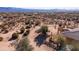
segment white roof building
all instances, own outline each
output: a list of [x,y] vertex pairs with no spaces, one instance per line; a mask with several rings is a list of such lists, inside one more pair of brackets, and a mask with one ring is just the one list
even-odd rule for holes
[[61,33],[64,34],[62,35],[68,38],[74,39],[75,40],[79,40],[79,28],[74,28],[76,29],[70,29],[72,30]]

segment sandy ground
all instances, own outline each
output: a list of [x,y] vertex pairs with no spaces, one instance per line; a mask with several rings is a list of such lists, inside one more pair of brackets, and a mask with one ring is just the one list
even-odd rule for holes
[[0,42],[0,51],[14,51],[15,50],[14,47],[9,47],[10,43],[11,42],[6,42],[2,41],[4,42]]
[[[10,40],[12,33],[13,33],[17,31],[21,26],[20,24],[19,26],[14,29],[10,31],[6,34],[1,34],[0,32],[0,37],[3,37],[4,39],[4,40],[0,42],[0,51],[14,51],[16,49],[12,46],[10,46],[11,41],[8,41],[9,38]],[[35,30],[39,29],[39,27],[37,27],[29,29],[31,30],[29,36],[28,34],[28,38],[31,46],[32,45],[34,48],[33,52],[34,51],[51,51],[55,49],[50,48],[47,46],[43,44],[39,47],[37,45],[36,47],[36,42],[34,42],[35,37],[39,34],[35,33]],[[56,30],[52,27],[54,26],[49,25],[49,30],[53,31],[52,32],[52,33],[56,33]],[[21,35],[19,38],[21,39]]]
[[20,27],[20,24],[19,26],[13,29],[6,34],[4,34],[0,33],[0,37],[3,37],[3,41],[0,42],[0,51],[14,51],[16,49],[12,46],[10,46],[10,43],[13,41],[8,41],[11,37],[12,33],[16,32]]
[[[39,29],[39,27],[34,27],[36,28],[31,29],[31,31],[28,37],[28,38],[30,42],[30,46],[31,44],[34,48],[34,51],[50,51],[55,50],[43,44],[39,47],[37,45],[36,47],[36,42],[34,42],[35,38],[35,37],[39,34],[35,33],[35,30]],[[54,26],[50,26],[49,29],[49,30],[53,30],[51,29],[55,30],[52,28]],[[54,30],[53,32],[55,32]]]

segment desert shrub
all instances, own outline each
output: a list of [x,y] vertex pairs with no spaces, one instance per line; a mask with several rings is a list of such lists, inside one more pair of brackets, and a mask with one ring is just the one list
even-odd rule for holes
[[40,25],[40,21],[36,21],[35,23],[35,27],[36,26]]
[[31,25],[34,24],[34,20],[31,20]]
[[26,25],[30,24],[30,20],[26,20],[25,23]]
[[24,33],[25,29],[23,26],[20,30],[20,34]]
[[59,24],[59,27],[63,26],[61,25],[63,24]]
[[65,38],[61,35],[57,34],[59,35],[53,35],[53,39],[55,42],[59,42],[60,43],[65,41]]
[[5,29],[4,34],[8,33],[8,30],[6,30]]
[[[78,42],[75,43],[73,43],[73,41],[70,40],[70,39],[68,40],[68,41],[66,41],[67,39],[63,37],[62,35],[54,35],[52,40],[55,41],[56,43],[59,43],[61,45],[57,50],[61,50],[61,51],[78,51],[79,50],[78,46],[79,46],[79,44],[77,45]],[[69,40],[70,40],[70,41]],[[69,42],[68,41],[69,41]],[[74,41],[75,42],[75,41]]]
[[61,45],[56,49],[58,50],[62,50],[65,45],[64,37],[62,35],[58,35],[57,42]]
[[57,39],[59,43],[60,42],[63,42],[64,40],[63,36],[62,35],[58,35]]
[[0,37],[0,41],[4,40],[3,39],[3,37]]
[[45,33],[48,32],[48,27],[46,26],[42,26],[40,29],[40,30],[43,34],[47,34]]
[[42,27],[34,32],[39,33],[41,32],[42,34],[46,34],[47,31],[48,33],[48,27],[46,26],[42,26]]
[[26,31],[23,35],[23,36],[27,36],[29,34],[30,30],[29,29],[27,30]]
[[19,35],[17,33],[13,33],[12,36],[13,39],[17,39]]
[[31,26],[29,25],[27,25],[26,28],[27,29],[31,28]]
[[23,38],[25,39],[22,39],[19,43],[16,48],[17,51],[29,51],[33,50],[33,48],[30,44],[29,46],[29,42],[27,38]]
[[50,41],[52,43],[56,44],[58,46],[54,49],[59,50],[63,50],[65,44],[64,41],[64,37],[61,35],[53,35],[53,38],[49,37],[51,38]]

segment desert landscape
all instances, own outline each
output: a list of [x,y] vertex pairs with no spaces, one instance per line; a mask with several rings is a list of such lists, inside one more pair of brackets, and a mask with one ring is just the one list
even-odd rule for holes
[[60,13],[62,12],[58,13],[38,12],[0,12],[0,51],[78,51],[79,49],[79,32],[78,34],[79,30],[79,13],[64,13],[66,12]]

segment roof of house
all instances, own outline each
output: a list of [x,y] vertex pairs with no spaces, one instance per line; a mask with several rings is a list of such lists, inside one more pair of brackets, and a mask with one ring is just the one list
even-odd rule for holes
[[67,31],[62,33],[63,35],[64,36],[75,40],[79,40],[79,28],[75,28],[77,29],[73,29],[69,31]]

